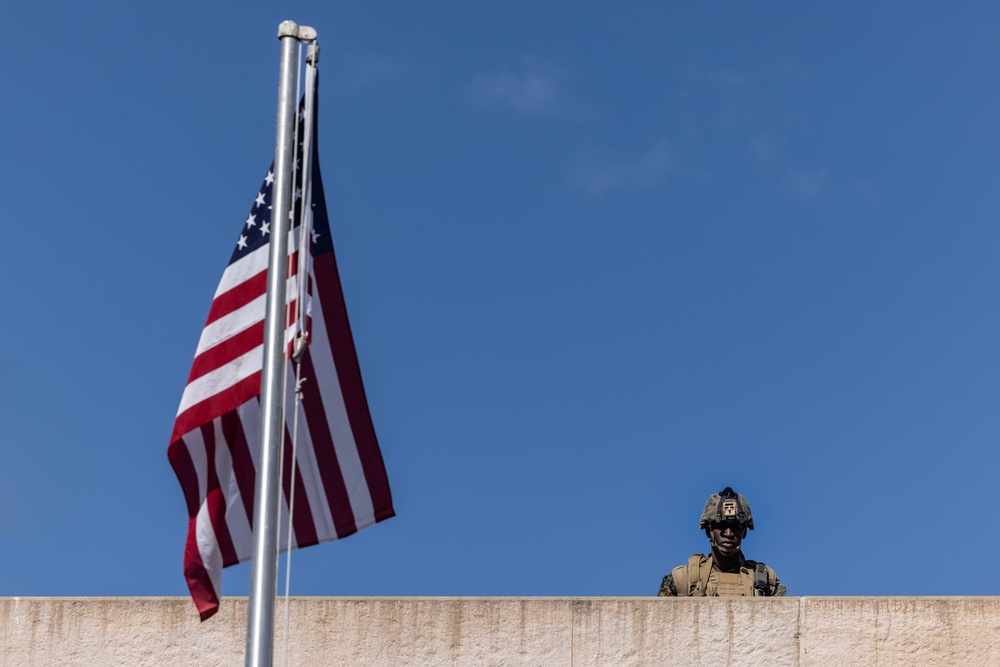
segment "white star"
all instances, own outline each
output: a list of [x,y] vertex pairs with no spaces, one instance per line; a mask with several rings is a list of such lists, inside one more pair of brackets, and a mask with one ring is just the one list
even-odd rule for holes
[[274,181],[274,177],[273,172],[269,170],[269,171],[265,179],[265,183],[268,185],[272,185]]
[[301,198],[302,194],[302,190],[301,188],[297,188],[295,192],[295,194],[294,199],[297,200]]
[[247,246],[247,238],[248,237],[241,235],[238,242],[238,249],[242,250],[246,248]]
[[247,227],[248,228],[256,226],[255,223],[255,215],[251,214],[251,216],[250,214],[245,222],[245,223]]
[[312,238],[312,242],[315,244],[318,240],[320,236],[320,234],[314,230],[311,230]]
[[265,196],[263,192],[259,192],[255,200],[255,208],[265,204]]
[[269,222],[263,222],[261,228],[261,232],[262,236],[265,235],[269,234]]

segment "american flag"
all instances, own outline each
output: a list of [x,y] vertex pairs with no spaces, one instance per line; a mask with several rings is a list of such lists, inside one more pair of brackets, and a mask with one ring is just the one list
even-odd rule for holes
[[[248,560],[253,552],[252,530],[262,365],[267,270],[271,221],[273,170],[269,170],[256,196],[213,300],[178,411],[167,454],[183,489],[190,518],[184,556],[184,575],[203,621],[218,611],[222,568]],[[310,344],[302,358],[303,395],[299,408],[294,481],[291,468],[295,373],[290,360],[287,386],[280,549],[286,549],[289,500],[295,484],[292,524],[292,549],[341,538],[394,515],[387,477],[367,404],[333,250],[313,131],[311,207],[312,228],[311,255],[303,320]],[[299,274],[294,255],[297,243],[291,240],[287,293],[290,307],[295,305]],[[293,195],[295,212],[293,239],[299,237],[301,187]],[[285,337],[289,341],[298,331],[298,322],[290,315]],[[295,183],[302,183],[299,163]]]

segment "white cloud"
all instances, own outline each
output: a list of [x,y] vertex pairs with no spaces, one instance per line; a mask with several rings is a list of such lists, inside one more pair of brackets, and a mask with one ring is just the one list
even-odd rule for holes
[[815,197],[826,193],[830,188],[828,171],[825,167],[809,171],[790,170],[785,173],[783,180],[783,185],[788,192],[804,197]]
[[773,61],[762,63],[739,69],[723,67],[706,67],[698,60],[693,60],[680,69],[682,74],[688,79],[711,88],[720,93],[731,93],[739,91],[748,91],[768,81],[781,80],[802,83],[809,79],[808,71],[801,64],[788,58],[780,57]]
[[806,82],[810,79],[808,70],[800,63],[784,57],[776,59],[774,66],[774,71],[778,76],[793,80],[800,83]]
[[728,91],[748,89],[753,87],[756,83],[755,78],[747,73],[736,70],[716,69],[707,73],[707,81],[714,87],[718,89]]
[[862,179],[855,182],[854,185],[855,190],[861,195],[872,201],[876,202],[881,201],[881,196],[874,182],[868,179]]
[[683,75],[689,80],[723,93],[737,91],[747,90],[754,87],[756,83],[755,76],[747,72],[734,69],[718,68],[705,68],[700,61],[695,60],[690,62],[681,69]]
[[527,58],[515,67],[507,67],[478,74],[471,83],[462,90],[462,94],[473,106],[496,111],[510,111],[522,116],[546,116],[577,117],[593,115],[589,105],[572,90],[571,84],[577,77],[571,68],[548,61],[531,58]]
[[675,163],[672,150],[666,142],[660,142],[644,153],[633,159],[627,160],[615,159],[595,154],[579,155],[567,168],[567,179],[571,186],[581,191],[591,194],[601,194],[616,189],[645,187],[660,181],[673,167]]
[[764,133],[755,137],[748,142],[746,147],[747,151],[759,164],[766,165],[774,162],[781,158],[781,151],[779,143],[772,135]]
[[751,124],[756,125],[763,119],[784,119],[791,110],[786,107],[775,106],[773,102],[775,91],[800,87],[808,81],[808,72],[794,61],[784,58],[756,63],[741,63],[737,66],[721,66],[706,65],[698,60],[692,60],[680,68],[684,86],[678,95],[685,103],[703,105],[699,110],[703,117],[715,118],[717,124],[723,127]]

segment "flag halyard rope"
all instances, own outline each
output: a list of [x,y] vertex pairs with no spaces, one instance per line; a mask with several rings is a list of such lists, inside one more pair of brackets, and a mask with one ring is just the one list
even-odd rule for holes
[[[291,444],[290,485],[288,503],[288,527],[285,557],[284,624],[282,647],[282,665],[287,665],[288,649],[290,588],[293,523],[296,487],[297,461],[297,442],[299,431],[299,415],[303,394],[303,386],[307,379],[302,376],[302,357],[308,345],[308,331],[307,324],[312,241],[311,184],[313,117],[316,69],[315,64],[318,57],[318,48],[313,41],[309,48],[301,123],[296,123],[294,134],[294,160],[301,160],[301,184],[296,182],[298,171],[293,169],[293,193],[301,191],[301,195],[297,198],[299,226],[298,246],[295,252],[289,254],[286,275],[291,275],[293,259],[297,265],[294,283],[296,291],[292,304],[286,304],[286,323],[293,322],[294,335],[291,346],[291,359],[294,363],[295,377]],[[302,65],[302,44],[300,40],[296,79],[297,99],[301,99]],[[288,359],[284,365],[286,381],[282,385],[287,388]],[[285,345],[285,354],[289,355],[289,346]],[[297,203],[293,194],[293,207]]]

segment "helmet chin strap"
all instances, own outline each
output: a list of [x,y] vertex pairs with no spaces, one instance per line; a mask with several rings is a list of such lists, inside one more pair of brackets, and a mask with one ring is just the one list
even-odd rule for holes
[[[728,556],[738,554],[741,550],[741,545],[739,545],[730,553],[726,553],[721,546],[716,540],[713,532],[710,528],[707,532],[712,548],[720,553],[720,554]],[[741,540],[745,538],[747,530],[743,529],[743,534]]]
[[710,543],[713,549],[717,551],[723,555],[733,555],[740,552],[741,547],[738,546],[730,553],[725,552],[721,546],[715,539],[713,535],[710,539]]

